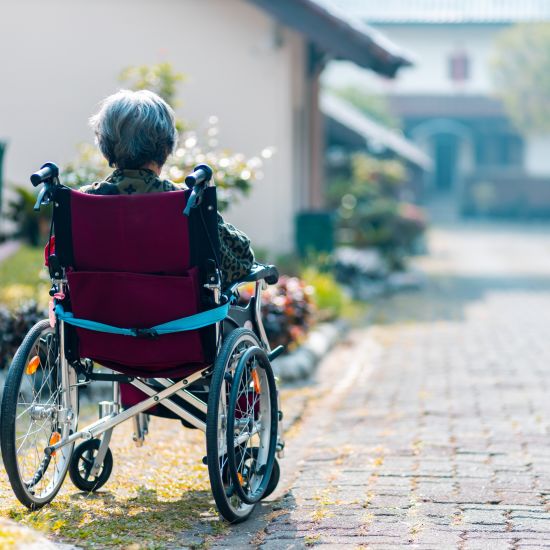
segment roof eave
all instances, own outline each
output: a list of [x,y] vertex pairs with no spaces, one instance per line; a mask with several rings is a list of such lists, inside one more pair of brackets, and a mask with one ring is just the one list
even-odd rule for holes
[[426,171],[431,171],[433,167],[432,159],[422,151],[413,143],[403,136],[392,130],[374,121],[346,101],[326,92],[321,95],[321,109],[324,114],[340,123],[363,138],[367,144],[372,141],[379,143],[403,159]]
[[351,18],[340,11],[320,4],[313,0],[249,0],[275,17],[282,23],[305,35],[311,42],[334,58],[352,61],[361,67],[370,69],[386,77],[393,78],[401,68],[414,65],[412,59],[380,33],[359,20]]

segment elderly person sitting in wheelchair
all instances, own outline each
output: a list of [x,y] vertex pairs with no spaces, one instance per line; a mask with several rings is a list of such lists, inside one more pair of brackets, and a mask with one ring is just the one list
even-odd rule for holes
[[[106,180],[82,187],[81,192],[97,195],[107,195],[155,193],[180,190],[184,187],[159,176],[167,158],[174,150],[178,138],[173,110],[159,95],[147,90],[136,91],[122,90],[104,99],[98,113],[92,117],[90,121],[95,133],[98,146],[114,171]],[[245,276],[254,265],[254,254],[250,246],[250,240],[245,234],[223,220],[222,216],[218,212],[218,230],[220,242],[220,263],[224,286]]]
[[[192,189],[186,189],[160,177],[162,167],[175,145],[177,137],[172,109],[158,96],[147,91],[121,91],[106,99],[92,121],[100,149],[115,171],[106,180],[75,190],[60,183],[58,167],[49,161],[30,177],[33,187],[41,186],[35,208],[52,205],[51,235],[46,250],[51,281],[49,318],[37,322],[26,335],[9,368],[0,410],[0,450],[12,489],[20,502],[34,511],[54,500],[67,474],[77,488],[87,493],[101,489],[112,474],[113,457],[109,447],[114,428],[130,419],[134,420],[134,441],[140,446],[149,430],[149,416],[169,418],[205,432],[205,457],[212,493],[221,516],[231,523],[248,519],[258,502],[275,490],[280,474],[276,454],[282,451],[278,390],[271,362],[283,349],[271,349],[261,318],[262,286],[278,282],[277,267],[255,265],[248,238],[221,218],[216,211],[216,187],[210,184],[212,169],[200,164],[186,179]],[[112,382],[111,399],[99,402],[99,420],[79,428],[79,390],[98,381]],[[238,304],[238,286],[252,282],[256,288],[247,305]]]

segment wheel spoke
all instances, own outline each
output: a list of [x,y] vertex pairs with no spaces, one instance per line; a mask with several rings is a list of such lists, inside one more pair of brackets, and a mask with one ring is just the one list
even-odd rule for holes
[[[11,441],[2,440],[2,448],[6,469],[15,492],[22,503],[28,506],[40,506],[50,501],[57,492],[67,470],[72,449],[71,445],[48,456],[43,452],[50,443],[52,435],[55,431],[65,438],[67,428],[59,426],[58,415],[62,407],[62,394],[58,338],[55,328],[51,328],[47,319],[34,326],[25,338],[10,367],[4,393],[4,400],[14,423]],[[27,374],[27,366],[31,357],[39,357],[38,369],[31,374]],[[69,406],[77,411],[77,392],[70,397]],[[69,428],[76,429],[76,422]]]

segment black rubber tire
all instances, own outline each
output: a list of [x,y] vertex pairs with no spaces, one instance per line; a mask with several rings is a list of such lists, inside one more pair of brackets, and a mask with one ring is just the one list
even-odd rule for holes
[[[268,484],[262,499],[269,497],[275,490],[279,484],[281,473],[280,465],[278,460],[275,456],[271,475]],[[256,458],[258,450],[256,447],[252,449],[252,455]]]
[[99,449],[101,443],[101,439],[91,439],[81,443],[74,449],[69,468],[69,473],[71,480],[76,487],[82,491],[87,492],[94,492],[99,490],[108,480],[112,472],[113,466],[113,456],[109,447],[107,450],[100,475],[91,479],[83,478],[80,469],[80,464],[81,460],[92,461],[88,465],[90,469],[93,464],[93,455],[84,458],[85,453],[89,454]]
[[207,462],[212,493],[218,510],[222,517],[230,523],[239,523],[245,521],[253,512],[255,505],[245,505],[242,511],[237,510],[230,502],[231,497],[226,494],[226,486],[227,480],[220,470],[220,460],[218,448],[218,422],[219,406],[222,384],[225,378],[226,366],[229,362],[234,351],[240,340],[249,342],[250,346],[259,346],[260,342],[253,332],[244,328],[239,328],[234,330],[225,338],[215,362],[209,390],[206,426],[206,440]]
[[275,456],[271,474],[270,479],[264,494],[262,498],[264,499],[270,496],[274,492],[278,485],[280,480],[281,472],[280,465],[278,460]]
[[[270,480],[276,453],[278,422],[278,409],[276,383],[270,362],[264,350],[259,347],[250,347],[240,359],[234,375],[227,415],[227,440],[229,472],[231,480],[240,499],[247,504],[255,504],[264,498]],[[268,454],[264,472],[259,485],[253,493],[245,491],[238,478],[237,464],[240,460],[236,451],[234,442],[235,428],[234,430],[235,411],[239,397],[239,387],[241,379],[249,363],[254,358],[266,374],[269,396],[269,404],[271,421]],[[256,456],[252,453],[245,453],[255,461],[258,451],[256,446]]]
[[279,462],[277,458],[275,458],[271,475],[269,483],[263,497],[264,499],[271,495],[275,490],[279,484],[281,473],[280,466]]
[[21,478],[17,462],[17,451],[15,443],[16,433],[16,415],[18,396],[24,370],[26,366],[28,356],[31,352],[36,341],[45,329],[50,328],[49,320],[45,319],[35,324],[24,338],[13,359],[9,369],[3,393],[0,415],[0,446],[5,469],[12,488],[15,495],[20,502],[31,510],[39,509],[53,500],[62,486],[69,464],[64,468],[56,485],[48,497],[39,501],[31,499]]

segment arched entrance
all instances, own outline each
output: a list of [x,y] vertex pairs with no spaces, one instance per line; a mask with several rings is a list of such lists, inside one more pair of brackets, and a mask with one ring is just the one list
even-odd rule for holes
[[454,194],[460,192],[465,176],[470,173],[473,167],[474,153],[472,133],[469,127],[462,123],[451,119],[438,118],[422,122],[412,128],[410,133],[412,140],[420,146],[432,159],[434,163],[433,172],[426,174],[425,187],[428,194]]

